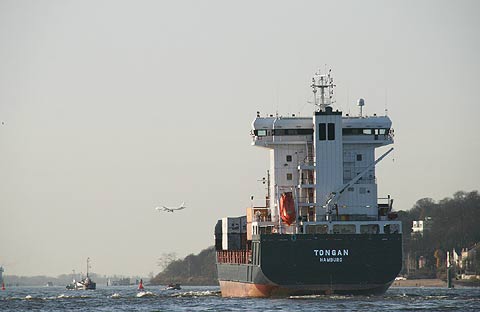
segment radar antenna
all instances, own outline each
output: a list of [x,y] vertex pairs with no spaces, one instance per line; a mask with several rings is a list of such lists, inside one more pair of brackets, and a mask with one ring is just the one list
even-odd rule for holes
[[365,100],[362,98],[361,98],[357,101],[357,105],[359,106],[359,117],[363,117],[363,106],[365,106]]

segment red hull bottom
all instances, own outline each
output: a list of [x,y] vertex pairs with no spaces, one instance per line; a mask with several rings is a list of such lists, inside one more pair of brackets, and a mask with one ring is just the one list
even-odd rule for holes
[[331,289],[329,285],[313,287],[306,289],[303,287],[287,287],[239,282],[229,281],[219,281],[222,297],[255,297],[259,298],[274,297],[285,297],[299,295],[327,295],[338,294],[379,295],[384,294],[389,287],[391,283],[384,285],[357,285],[352,288],[348,287],[339,287],[335,290]]
[[273,289],[276,288],[275,286],[247,283],[228,281],[219,281],[222,297],[270,297]]

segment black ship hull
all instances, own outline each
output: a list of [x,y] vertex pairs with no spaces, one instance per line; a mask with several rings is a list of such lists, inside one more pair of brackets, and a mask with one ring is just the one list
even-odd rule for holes
[[392,283],[402,267],[402,241],[401,234],[312,234],[290,235],[271,234],[254,236],[251,251],[245,251],[245,261],[241,261],[242,257],[237,257],[232,261],[217,256],[218,277],[223,297],[264,297],[321,294],[355,294],[376,295],[383,294]]

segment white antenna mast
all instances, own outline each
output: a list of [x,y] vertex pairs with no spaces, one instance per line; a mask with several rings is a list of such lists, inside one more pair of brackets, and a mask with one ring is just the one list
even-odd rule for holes
[[[315,106],[318,106],[317,111],[325,111],[325,108],[333,103],[334,87],[336,86],[333,82],[333,78],[331,75],[331,68],[327,74],[321,74],[319,70],[312,79],[312,84],[311,86],[313,90],[314,96],[314,102]],[[317,89],[321,90],[320,91],[320,98],[317,97]]]
[[90,266],[89,261],[90,263],[90,259],[91,258],[87,257],[87,271],[86,276],[89,277],[89,272]]
[[386,87],[385,89],[385,116],[389,115],[388,114],[388,91]]

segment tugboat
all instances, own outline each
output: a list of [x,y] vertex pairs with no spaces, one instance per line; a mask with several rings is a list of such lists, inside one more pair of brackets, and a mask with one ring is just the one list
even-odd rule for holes
[[87,270],[86,277],[81,280],[82,281],[77,281],[73,279],[72,283],[67,285],[65,289],[72,290],[95,290],[96,288],[96,283],[92,281],[89,275],[90,262],[90,258],[87,258]]
[[335,85],[330,71],[326,73],[316,73],[312,81],[313,97],[316,108],[312,117],[283,117],[271,115],[261,117],[259,111],[252,125],[252,145],[268,149],[270,153],[270,167],[263,181],[267,187],[265,205],[260,207],[254,206],[246,209],[246,215],[239,217],[226,217],[218,220],[215,229],[216,263],[222,297],[262,297],[302,295],[343,294],[379,295],[385,292],[395,279],[402,266],[402,227],[392,210],[393,200],[389,195],[378,199],[375,166],[391,152],[392,147],[375,160],[375,149],[392,144],[393,136],[392,122],[388,116],[365,116],[363,112],[364,100],[358,100],[359,116],[350,116],[332,108]]

